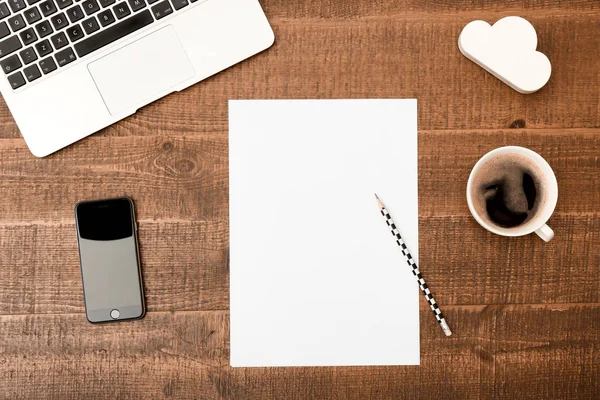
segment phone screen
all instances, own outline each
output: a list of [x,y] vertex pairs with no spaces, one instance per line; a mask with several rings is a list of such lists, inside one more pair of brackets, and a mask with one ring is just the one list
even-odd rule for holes
[[121,198],[79,203],[75,209],[86,312],[89,322],[99,322],[143,317],[144,312],[143,294],[136,234],[136,226],[132,201],[127,198]]

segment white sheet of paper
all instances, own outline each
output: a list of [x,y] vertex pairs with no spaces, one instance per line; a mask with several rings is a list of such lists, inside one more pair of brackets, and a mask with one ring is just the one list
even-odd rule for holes
[[414,257],[418,259],[417,100],[250,100],[229,102],[230,190],[230,356],[231,366],[335,366],[358,365],[418,365],[420,361],[418,286],[378,209],[374,194],[378,194],[389,210]]

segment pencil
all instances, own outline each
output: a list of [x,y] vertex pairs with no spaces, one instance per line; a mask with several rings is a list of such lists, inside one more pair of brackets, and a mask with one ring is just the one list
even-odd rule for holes
[[402,238],[395,224],[385,206],[376,194],[375,194],[381,213],[390,229],[398,245],[402,250],[402,252],[416,279],[422,292],[425,296],[439,324],[446,336],[451,336],[452,333],[444,317],[428,287],[424,280],[420,271]]

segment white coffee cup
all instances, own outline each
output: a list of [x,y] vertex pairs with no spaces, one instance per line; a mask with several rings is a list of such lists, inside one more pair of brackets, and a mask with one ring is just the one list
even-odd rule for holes
[[[470,174],[467,186],[467,201],[470,211],[477,222],[483,227],[489,231],[499,235],[513,237],[526,235],[534,232],[547,243],[555,236],[553,230],[546,224],[554,211],[558,197],[558,184],[553,170],[544,158],[535,152],[526,148],[515,146],[507,146],[495,149],[484,155],[476,164]],[[480,216],[475,207],[473,197],[475,192],[472,187],[474,178],[482,166],[496,157],[511,154],[519,155],[527,158],[535,165],[539,168],[546,192],[546,198],[544,203],[534,216],[521,227],[504,228],[496,225],[491,224]]]

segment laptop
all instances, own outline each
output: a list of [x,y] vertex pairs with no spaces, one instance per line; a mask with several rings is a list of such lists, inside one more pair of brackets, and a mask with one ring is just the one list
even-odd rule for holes
[[0,0],[0,65],[4,74],[0,79],[0,90],[30,150],[35,156],[44,157],[132,114],[138,109],[170,93],[182,90],[271,46],[274,41],[274,34],[257,0]]

